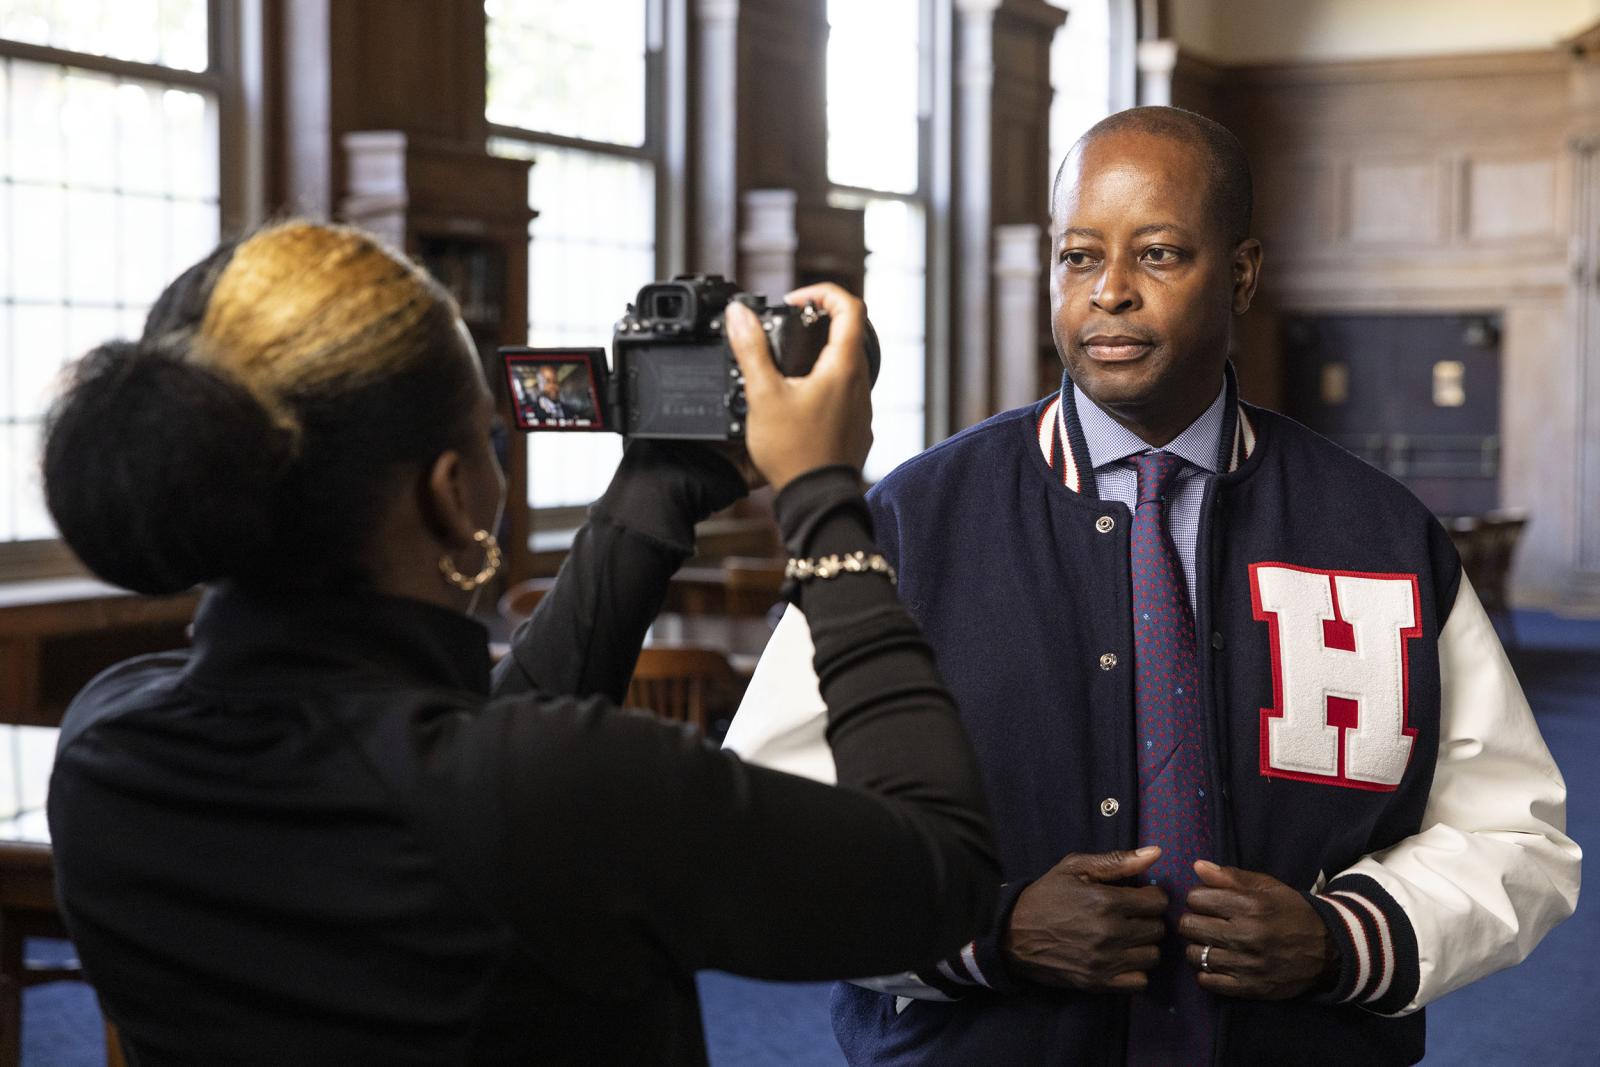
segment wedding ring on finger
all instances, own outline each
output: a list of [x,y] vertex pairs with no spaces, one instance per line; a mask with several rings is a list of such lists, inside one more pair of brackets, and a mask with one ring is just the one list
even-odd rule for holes
[[1209,973],[1209,956],[1212,946],[1208,944],[1202,947],[1199,959],[1199,965],[1201,970]]

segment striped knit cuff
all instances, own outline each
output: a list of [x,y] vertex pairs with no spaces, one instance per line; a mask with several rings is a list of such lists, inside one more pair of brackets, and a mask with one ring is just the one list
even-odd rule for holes
[[1002,884],[994,921],[989,930],[965,946],[958,952],[919,974],[929,984],[953,997],[968,995],[981,990],[1003,993],[1011,993],[1023,988],[1023,984],[1013,979],[1004,962],[1001,948],[1015,902],[1029,882]]
[[1418,952],[1414,931],[1403,910],[1376,881],[1364,875],[1346,875],[1335,878],[1318,894],[1308,897],[1339,945],[1340,967],[1336,986],[1315,999],[1329,1003],[1350,1003],[1382,1015],[1395,1015],[1415,997],[1420,979]]

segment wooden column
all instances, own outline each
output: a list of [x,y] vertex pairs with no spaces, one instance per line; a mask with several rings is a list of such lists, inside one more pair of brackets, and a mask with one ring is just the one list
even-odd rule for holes
[[995,361],[997,405],[1004,410],[1033,402],[1040,396],[1043,364],[1040,327],[1045,315],[1044,228],[1034,223],[996,226],[994,271],[996,316]]
[[696,79],[690,160],[695,216],[689,240],[689,269],[727,275],[756,290],[752,277],[759,273],[762,287],[775,299],[781,291],[773,282],[787,276],[796,284],[833,279],[859,292],[864,269],[861,213],[827,205],[826,62],[828,27],[824,0],[696,0],[691,31]]
[[482,5],[439,0],[269,0],[270,34],[281,50],[277,110],[281,117],[282,187],[272,192],[270,209],[326,218],[333,216],[347,185],[341,139],[357,130],[396,130],[438,141],[465,143],[482,150],[487,135],[486,98],[486,18]]
[[955,104],[953,236],[954,307],[952,317],[952,429],[971,425],[1001,409],[995,383],[994,226],[1015,223],[1045,225],[1048,218],[1049,53],[1052,36],[1065,20],[1065,13],[1041,0],[955,0]]

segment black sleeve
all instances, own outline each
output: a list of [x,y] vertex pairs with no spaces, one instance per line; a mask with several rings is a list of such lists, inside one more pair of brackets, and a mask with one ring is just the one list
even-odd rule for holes
[[589,521],[579,530],[552,589],[513,637],[511,651],[494,670],[493,685],[496,696],[530,692],[549,696],[602,694],[616,704],[622,701],[648,627],[662,608],[669,578],[693,552],[695,523],[745,494],[743,479],[731,463],[705,447],[641,439],[630,444],[606,493],[590,510]]
[[[970,940],[991,914],[998,878],[976,764],[925,642],[880,574],[852,574],[802,585],[797,597],[812,623],[840,785],[838,789],[751,765],[709,746],[691,730],[617,710],[605,699],[497,700],[472,728],[479,751],[466,763],[490,766],[505,827],[497,901],[535,953],[573,984],[596,994],[628,995],[652,973],[710,968],[775,979],[814,979],[885,973],[927,965]],[[813,472],[784,489],[777,509],[792,551],[810,554],[873,549],[855,473],[836,469]]]

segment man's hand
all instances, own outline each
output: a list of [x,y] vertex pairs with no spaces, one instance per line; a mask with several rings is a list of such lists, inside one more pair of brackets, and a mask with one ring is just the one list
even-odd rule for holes
[[[1269,875],[1197,860],[1194,867],[1202,882],[1187,894],[1186,907],[1177,928],[1187,942],[1186,959],[1198,972],[1199,985],[1213,993],[1243,998],[1277,1000],[1300,996],[1332,981],[1338,962],[1336,948],[1324,922],[1300,893]],[[1201,969],[1201,953],[1208,944],[1207,968]]]
[[815,468],[841,464],[860,469],[872,444],[870,378],[865,351],[865,307],[836,284],[818,284],[789,293],[784,299],[791,305],[814,303],[830,316],[828,340],[808,376],[787,378],[773,364],[765,336],[754,313],[737,302],[729,302],[724,315],[730,347],[744,377],[748,412],[745,443],[750,458],[775,488],[781,490],[791,479]]
[[1018,896],[1002,946],[1012,972],[1042,984],[1095,992],[1136,992],[1148,985],[1147,971],[1157,964],[1167,902],[1166,893],[1153,886],[1128,887],[1108,884],[1140,876],[1159,856],[1160,848],[1149,845],[1136,851],[1068,855]]

